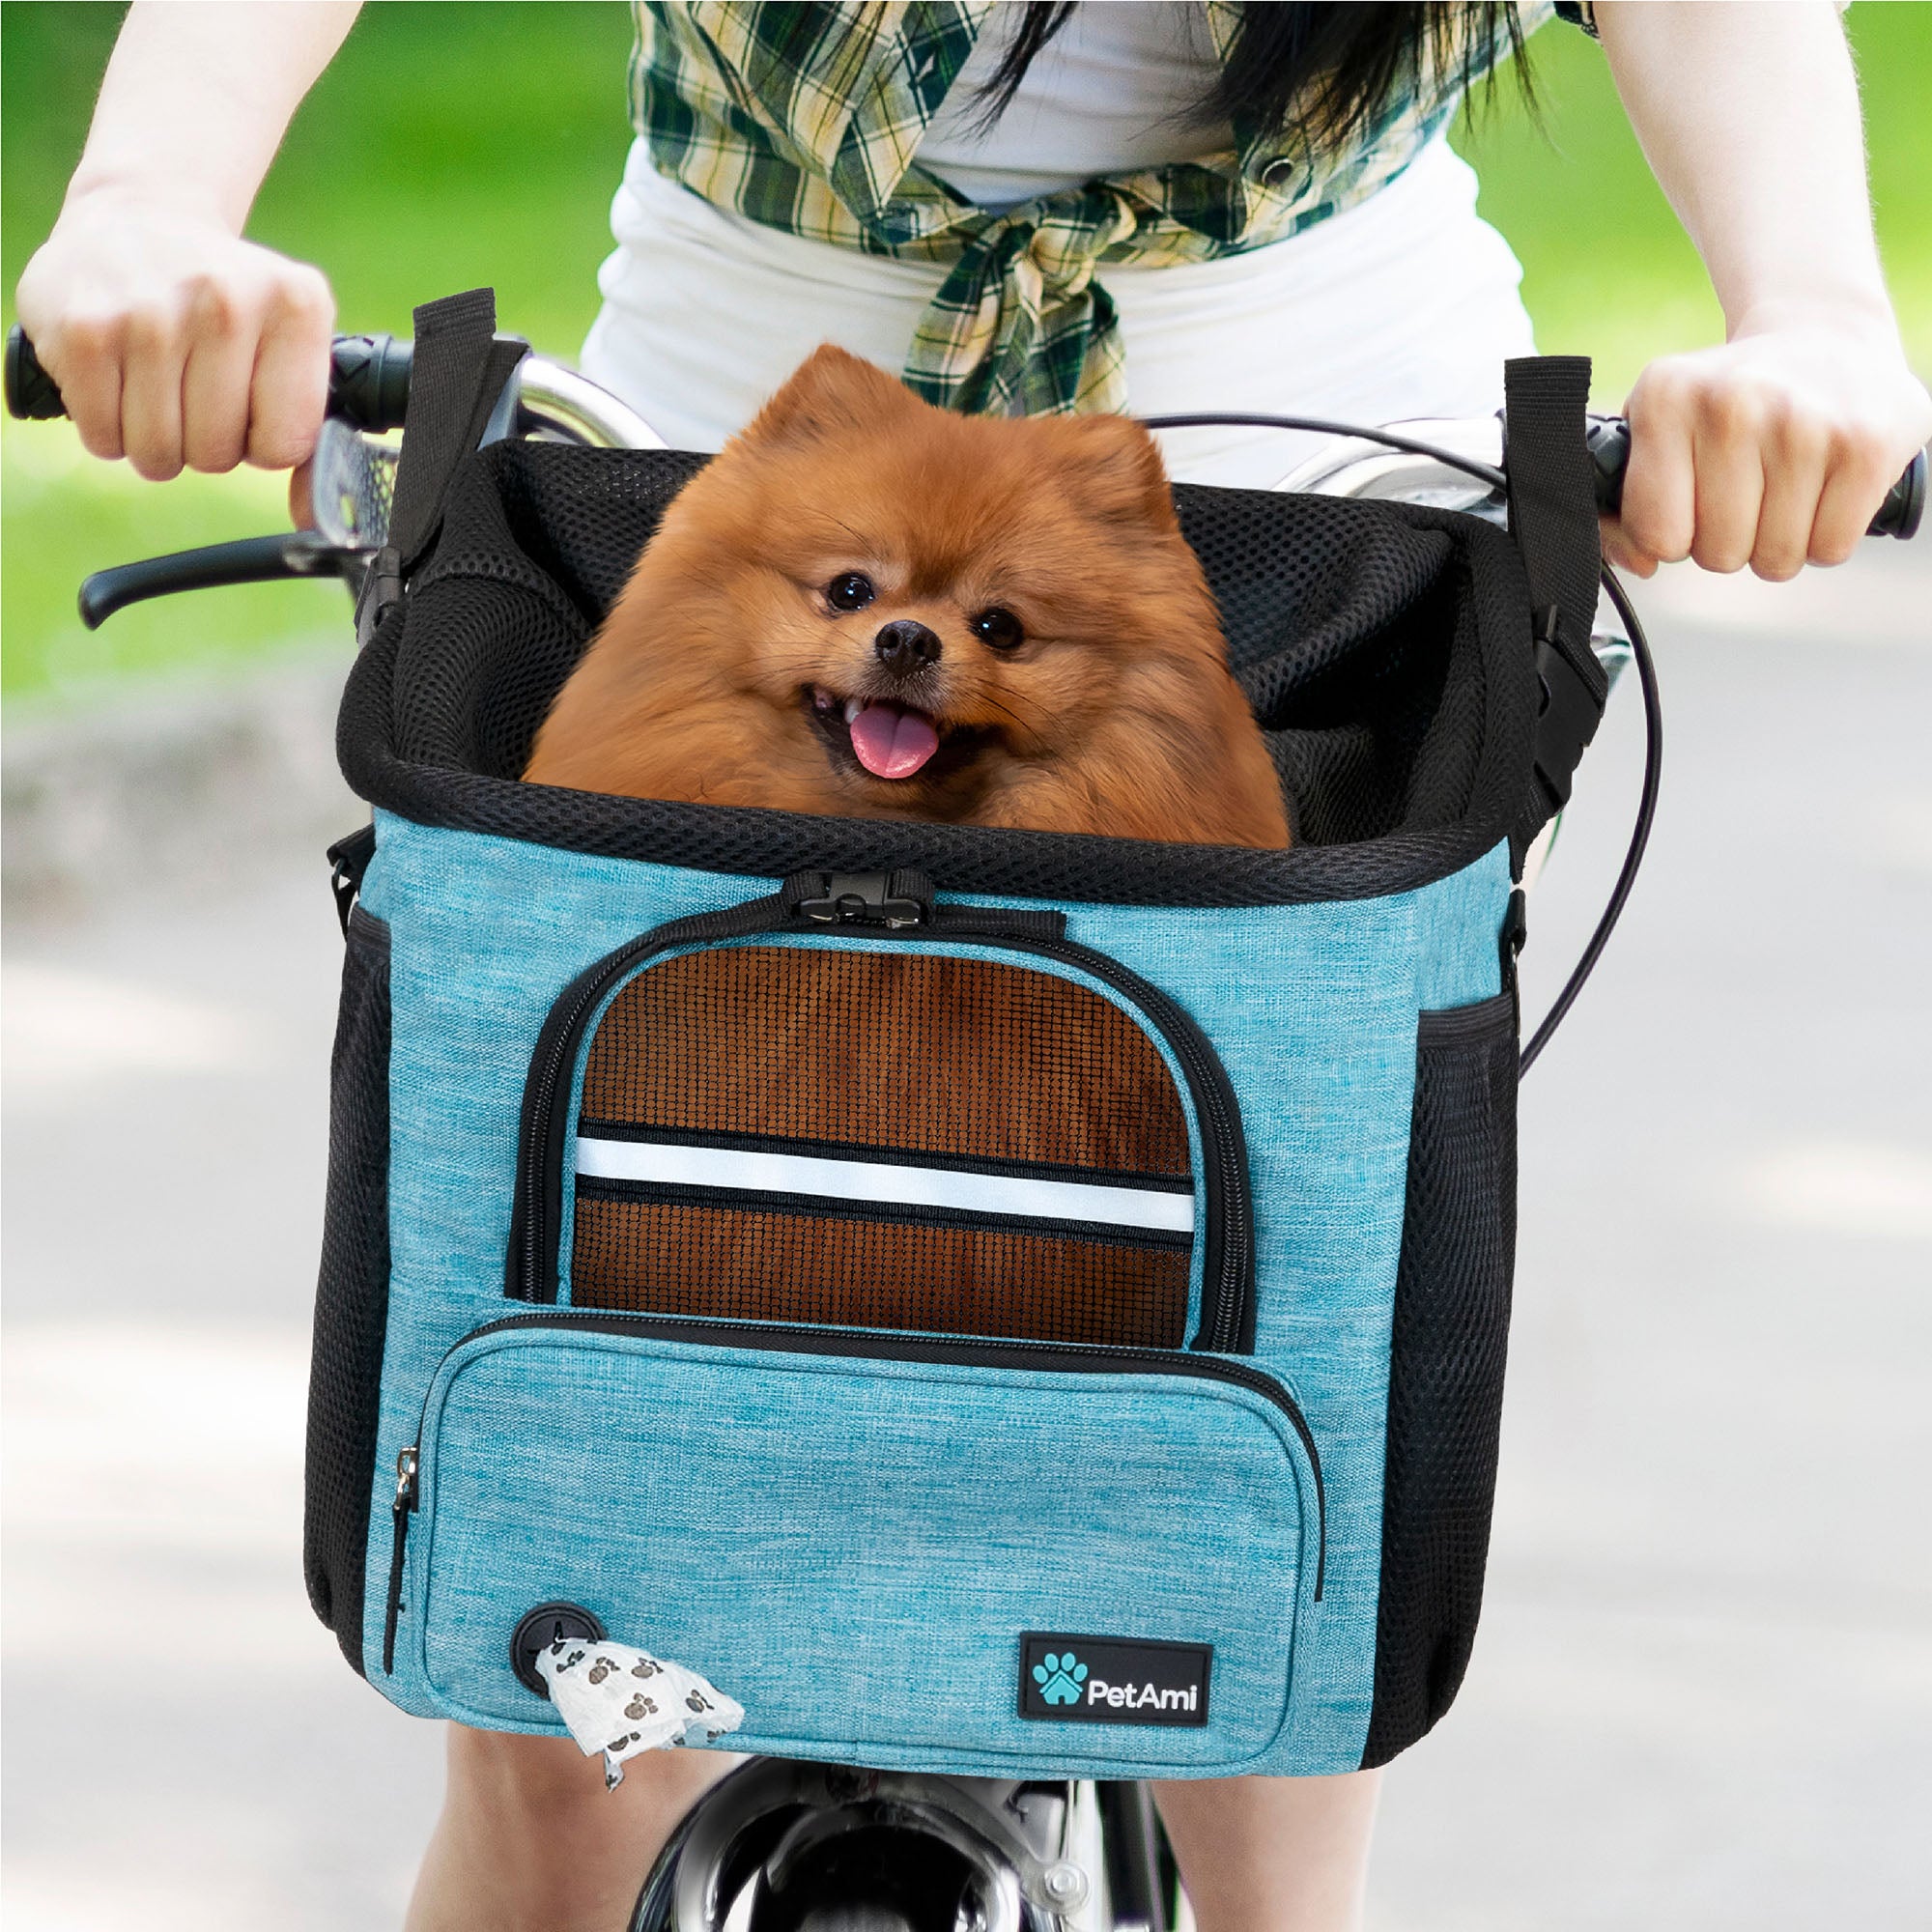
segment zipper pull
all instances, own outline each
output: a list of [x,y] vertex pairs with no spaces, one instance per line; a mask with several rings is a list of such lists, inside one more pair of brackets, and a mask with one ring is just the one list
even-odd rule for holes
[[402,1597],[409,1519],[417,1506],[418,1446],[411,1445],[399,1451],[396,1461],[396,1486],[392,1508],[393,1532],[391,1561],[383,1645],[383,1668],[385,1674],[393,1673],[398,1622],[405,1609]]
[[418,1449],[414,1444],[400,1450],[396,1460],[397,1480],[392,1511],[398,1517],[415,1510],[417,1503]]

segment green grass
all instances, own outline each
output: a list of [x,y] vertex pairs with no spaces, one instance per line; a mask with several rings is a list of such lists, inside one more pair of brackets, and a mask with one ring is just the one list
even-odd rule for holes
[[[595,268],[611,247],[607,213],[629,142],[624,67],[631,43],[629,9],[617,4],[418,5],[372,5],[299,113],[249,220],[251,238],[320,264],[332,279],[342,327],[408,331],[416,301],[466,287],[494,284],[501,320],[548,353],[573,359],[597,307]],[[148,486],[125,468],[85,461],[65,424],[7,424],[1,435],[0,683],[8,696],[86,697],[106,678],[256,662],[270,655],[338,643],[346,634],[346,598],[336,585],[307,583],[227,589],[130,609],[90,636],[74,615],[74,588],[88,571],[128,558],[286,526],[283,481],[249,471]],[[17,274],[55,220],[123,8],[11,2],[0,9],[0,251],[9,325]]]
[[[255,239],[322,265],[333,280],[344,327],[406,330],[416,300],[486,282],[497,288],[500,317],[547,352],[572,358],[596,309],[595,267],[609,249],[608,210],[629,139],[623,90],[629,10],[618,4],[420,5],[371,5],[298,118],[249,223]],[[82,697],[105,679],[255,663],[275,653],[342,643],[347,605],[332,584],[258,585],[136,608],[90,637],[73,616],[73,589],[85,572],[128,557],[276,528],[284,522],[281,481],[250,472],[153,486],[80,457],[65,425],[7,425],[1,437],[0,683],[10,697]],[[1596,356],[1599,399],[1613,407],[1649,355],[1718,340],[1721,322],[1695,257],[1643,164],[1596,46],[1555,26],[1533,44],[1543,131],[1505,88],[1458,129],[1457,144],[1480,168],[1483,211],[1516,246],[1543,348]],[[5,321],[19,270],[53,223],[122,11],[118,5],[9,3],[0,7],[0,255]],[[1932,370],[1932,4],[1861,0],[1847,16],[1862,72],[1882,246],[1915,359]]]

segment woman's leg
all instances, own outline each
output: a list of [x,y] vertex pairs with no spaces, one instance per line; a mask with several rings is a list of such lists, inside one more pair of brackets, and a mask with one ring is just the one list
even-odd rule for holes
[[1369,1847],[1380,1782],[1379,1770],[1304,1778],[1256,1776],[1156,1783],[1154,1791],[1201,1932],[1356,1932],[1361,1924]]
[[405,1925],[412,1932],[620,1932],[653,1861],[686,1811],[707,1788],[742,1760],[726,1752],[672,1749],[646,1753],[627,1763],[625,1779],[614,1792],[604,1789],[602,1758],[585,1758],[569,1739],[488,1733],[454,1723],[449,1727],[444,1808],[425,1856]]

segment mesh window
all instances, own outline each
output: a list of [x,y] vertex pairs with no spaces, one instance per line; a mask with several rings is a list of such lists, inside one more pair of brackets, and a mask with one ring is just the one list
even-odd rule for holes
[[[999,961],[824,948],[748,946],[697,951],[641,972],[612,1000],[586,1058],[580,1128],[589,1135],[906,1165],[910,1157],[957,1173],[1156,1187],[1189,1179],[1187,1117],[1168,1067],[1142,1028],[1107,999],[1054,975]],[[1183,1235],[818,1197],[720,1202],[693,1189],[587,1178],[579,1183],[570,1297],[577,1306],[1178,1348],[1187,1313],[1192,1240]]]
[[577,1201],[573,1302],[583,1305],[663,1314],[881,1328],[1169,1350],[1182,1347],[1188,1295],[1189,1251],[977,1228],[599,1198],[586,1190]]
[[1186,1117],[1165,1064],[1138,1024],[1106,999],[1054,975],[997,962],[920,954],[792,947],[736,947],[691,952],[638,975],[610,1007],[586,1061],[582,1111],[585,1122],[912,1151],[973,1159],[1175,1177],[1189,1172]]

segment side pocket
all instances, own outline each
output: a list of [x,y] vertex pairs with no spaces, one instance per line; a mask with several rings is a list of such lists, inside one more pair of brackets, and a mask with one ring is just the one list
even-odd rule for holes
[[1394,1301],[1374,1697],[1363,1766],[1383,1764],[1426,1733],[1448,1709],[1465,1671],[1480,1607],[1494,1489],[1516,1232],[1517,1015],[1512,991],[1492,1000],[1420,1015],[1404,1234]]
[[389,1279],[388,1208],[390,1003],[390,930],[357,904],[349,917],[340,1008],[331,1064],[329,1152],[322,1260],[316,1303],[307,1428],[304,1565],[310,1601],[321,1622],[334,1630],[347,1661],[361,1672],[365,1557]]

